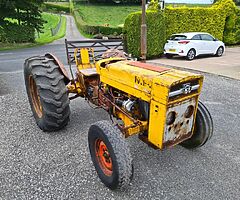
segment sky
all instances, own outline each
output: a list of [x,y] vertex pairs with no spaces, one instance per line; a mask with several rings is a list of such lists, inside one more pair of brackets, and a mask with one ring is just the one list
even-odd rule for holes
[[165,0],[165,3],[184,3],[199,4],[211,4],[213,0]]

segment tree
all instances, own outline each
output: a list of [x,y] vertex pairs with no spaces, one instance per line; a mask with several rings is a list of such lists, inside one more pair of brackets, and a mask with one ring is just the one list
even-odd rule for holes
[[35,29],[38,31],[40,31],[44,22],[41,17],[41,12],[40,8],[42,3],[43,3],[43,0],[0,0],[0,25],[3,25],[10,22],[5,18],[9,18],[16,19],[19,25],[26,25]]

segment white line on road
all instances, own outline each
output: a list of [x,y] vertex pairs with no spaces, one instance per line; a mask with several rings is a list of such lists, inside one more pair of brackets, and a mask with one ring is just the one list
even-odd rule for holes
[[0,72],[0,76],[2,74],[9,74],[22,73],[24,71],[22,70],[17,70],[19,71],[6,72]]
[[9,55],[15,54],[10,52],[8,53],[0,53],[0,56]]
[[2,63],[9,63],[14,61],[18,61],[21,60],[21,61],[25,59],[23,58],[18,58],[18,59],[4,60],[0,61]]

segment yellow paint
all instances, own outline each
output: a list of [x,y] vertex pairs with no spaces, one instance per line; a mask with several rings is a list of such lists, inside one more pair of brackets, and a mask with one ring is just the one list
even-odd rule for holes
[[131,119],[121,112],[116,112],[118,113],[115,113],[118,117],[119,118],[123,120],[125,128],[126,127],[127,127],[133,124],[133,121]]
[[[111,62],[115,59],[109,59],[107,60],[102,60],[96,63],[97,72],[100,74],[101,81],[108,85],[110,85],[131,95],[138,98],[150,103],[150,115],[148,127],[148,140],[157,147],[161,149],[163,148],[163,142],[166,119],[166,114],[168,107],[172,104],[176,104],[183,101],[194,97],[198,97],[201,91],[202,84],[203,80],[203,76],[201,75],[191,73],[172,69],[162,72],[157,72],[148,70],[126,64],[129,61],[125,61]],[[181,97],[170,101],[169,96],[170,90],[172,86],[186,82],[191,81],[198,79],[199,81],[200,87],[196,93],[188,95],[184,95]],[[123,117],[122,117],[123,121],[127,124],[131,123]],[[109,64],[105,66],[104,63],[108,62]]]
[[[95,67],[94,50],[91,48],[83,48],[79,49],[77,47],[74,51],[74,56],[76,65],[78,69],[78,70],[90,68],[94,68]],[[93,61],[91,64],[90,59],[90,52],[92,55]]]
[[159,103],[155,101],[151,101],[150,108],[150,115],[148,137],[149,141],[153,144],[161,149],[163,148],[163,142],[164,132],[166,117],[166,113],[167,109],[166,105],[162,104]]
[[[124,122],[124,127],[130,127],[125,131],[127,137],[138,133],[144,130],[148,130],[148,141],[162,150],[163,146],[164,134],[166,119],[166,114],[168,107],[174,104],[177,104],[185,100],[192,98],[198,98],[201,91],[203,80],[203,76],[187,72],[171,69],[167,71],[157,72],[133,66],[129,65],[127,61],[122,58],[110,58],[108,59],[104,59],[96,62],[96,69],[101,81],[106,88],[109,85],[122,91],[129,95],[129,97],[133,96],[150,103],[150,110],[149,121],[143,122],[138,119],[135,120],[135,125],[131,118],[120,112],[115,114]],[[200,86],[197,92],[187,95],[183,95],[176,99],[169,99],[169,94],[172,86],[198,79]],[[78,70],[93,67],[93,64],[90,63],[89,53],[89,49],[77,49],[74,54]],[[79,95],[82,91],[81,83],[77,82],[68,86],[69,92],[78,93]],[[81,56],[81,63],[78,58],[79,56],[79,51]],[[195,117],[196,115],[196,109],[195,111]]]
[[68,92],[71,93],[76,93],[80,95],[81,94],[82,94],[81,86],[79,82],[75,82],[74,84],[70,83],[72,84],[67,85]]
[[140,124],[136,126],[131,128],[127,129],[126,134],[126,136],[131,136],[136,134],[140,134],[139,133],[144,131],[148,129],[148,122],[146,121],[142,121],[138,123]]

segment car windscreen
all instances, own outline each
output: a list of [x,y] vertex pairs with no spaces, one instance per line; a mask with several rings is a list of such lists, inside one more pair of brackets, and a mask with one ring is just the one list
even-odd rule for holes
[[175,41],[187,39],[187,36],[183,35],[172,35],[170,38],[170,40],[175,40]]

